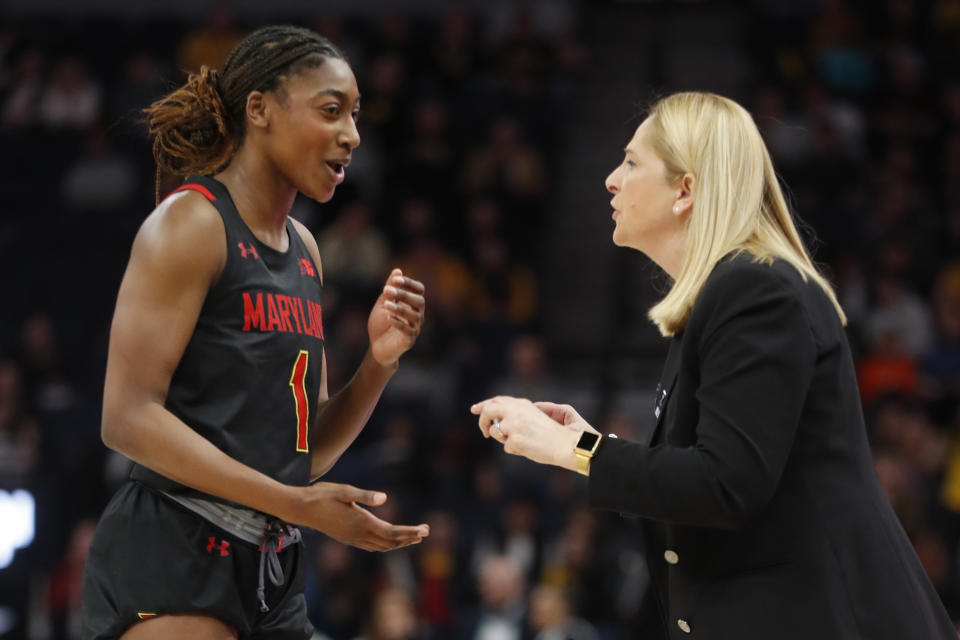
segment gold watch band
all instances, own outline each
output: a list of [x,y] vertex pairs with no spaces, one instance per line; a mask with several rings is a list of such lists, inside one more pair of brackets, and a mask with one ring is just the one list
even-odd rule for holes
[[[578,442],[574,449],[576,460],[576,466],[577,472],[583,475],[589,476],[591,460],[598,448],[604,437],[600,434],[596,434],[592,433],[585,433]],[[582,446],[584,442],[584,438],[588,438],[591,436],[596,436],[592,444],[587,443],[589,449]]]
[[585,476],[589,476],[590,466],[592,455],[588,455],[580,452],[581,451],[575,451],[577,466],[577,472]]

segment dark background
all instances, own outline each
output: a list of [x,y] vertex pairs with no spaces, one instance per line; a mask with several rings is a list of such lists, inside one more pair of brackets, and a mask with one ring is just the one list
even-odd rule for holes
[[616,515],[587,511],[581,477],[508,457],[480,436],[467,407],[490,393],[506,393],[573,403],[598,429],[637,438],[652,412],[651,394],[666,347],[644,314],[667,286],[664,276],[640,254],[613,246],[604,177],[617,163],[645,103],[680,89],[714,90],[742,102],[758,121],[817,260],[835,284],[846,311],[878,475],[945,604],[960,620],[960,452],[956,443],[960,378],[960,0],[635,1],[363,2],[211,2],[3,0],[0,14],[0,493],[27,488],[37,499],[36,539],[0,571],[0,638],[78,638],[79,583],[86,546],[101,509],[126,474],[126,462],[99,441],[99,413],[110,317],[133,236],[153,205],[153,163],[138,111],[184,79],[184,70],[218,64],[244,33],[264,23],[289,22],[314,28],[346,50],[362,91],[361,148],[331,204],[298,200],[293,213],[317,233],[327,282],[324,304],[331,391],[347,380],[366,347],[365,317],[390,267],[398,265],[428,286],[429,320],[416,348],[407,355],[366,430],[328,477],[390,493],[380,516],[407,523],[430,522],[433,534],[420,546],[384,555],[353,551],[318,534],[310,535],[310,614],[322,638],[411,638],[627,638],[660,637],[637,529]]

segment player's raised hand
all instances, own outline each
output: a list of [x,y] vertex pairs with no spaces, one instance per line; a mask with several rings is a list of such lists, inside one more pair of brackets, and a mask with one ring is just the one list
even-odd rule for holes
[[368,319],[368,331],[372,355],[377,362],[384,366],[391,366],[412,346],[421,331],[425,309],[424,286],[421,282],[405,276],[400,269],[393,269]]
[[379,518],[359,505],[380,506],[386,501],[386,494],[357,488],[349,485],[325,482],[319,482],[304,488],[304,502],[292,522],[313,528],[343,543],[369,551],[387,551],[418,543],[429,534],[429,526],[425,524],[413,526],[394,525]]

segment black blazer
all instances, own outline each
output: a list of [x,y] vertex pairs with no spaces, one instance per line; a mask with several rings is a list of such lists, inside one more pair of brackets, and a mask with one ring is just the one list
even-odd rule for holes
[[722,260],[705,283],[684,331],[673,338],[657,394],[656,424],[647,443],[605,437],[591,464],[588,498],[593,506],[642,517],[650,568],[670,638],[797,640],[956,640],[957,633],[879,485],[869,449],[851,355],[837,312],[819,287],[782,260],[766,266],[744,254]]

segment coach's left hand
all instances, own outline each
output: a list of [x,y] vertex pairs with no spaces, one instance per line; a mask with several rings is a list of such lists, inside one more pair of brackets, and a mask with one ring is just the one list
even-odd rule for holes
[[[583,430],[590,427],[584,422],[580,425],[564,424],[527,399],[504,396],[498,396],[479,402],[471,407],[471,413],[479,416],[479,428],[485,437],[491,437],[502,443],[506,453],[520,455],[538,463],[554,465],[576,471],[576,459],[574,449]],[[498,420],[499,427],[494,426],[494,420]]]
[[400,356],[413,345],[421,331],[425,309],[424,286],[421,282],[405,276],[400,269],[393,269],[369,316],[368,326],[371,354],[378,364],[386,367],[395,366]]

